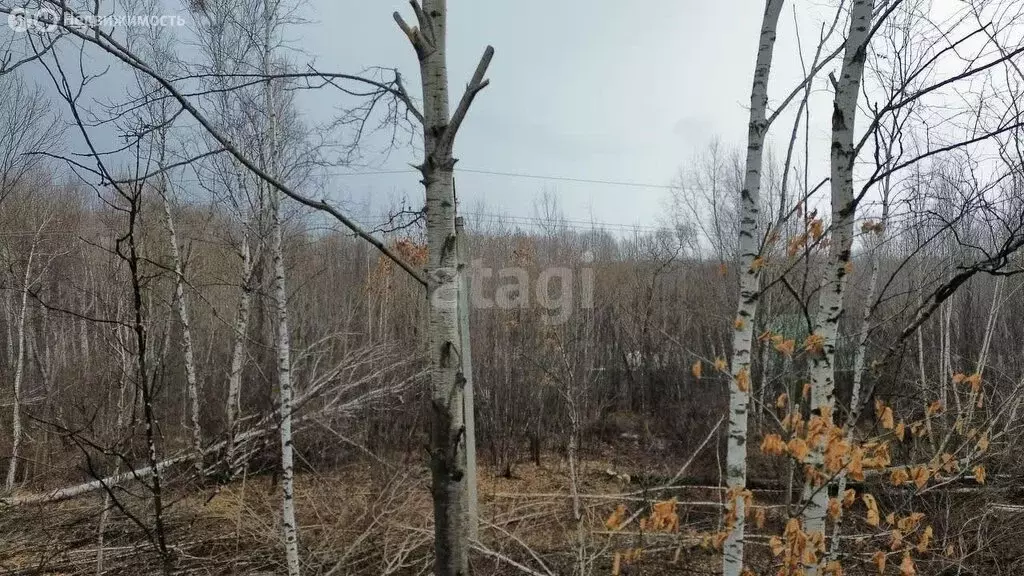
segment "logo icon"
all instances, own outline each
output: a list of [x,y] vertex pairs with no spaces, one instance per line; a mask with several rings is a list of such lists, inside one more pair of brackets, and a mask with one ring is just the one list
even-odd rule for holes
[[48,7],[43,7],[33,12],[21,7],[16,7],[11,9],[8,15],[8,24],[10,28],[16,32],[30,32],[47,33],[54,32],[58,27],[60,20],[59,15],[52,9]]

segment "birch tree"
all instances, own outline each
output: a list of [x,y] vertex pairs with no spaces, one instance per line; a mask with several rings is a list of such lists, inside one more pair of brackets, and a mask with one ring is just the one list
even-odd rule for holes
[[[265,210],[261,187],[254,187],[238,159],[231,155],[214,159],[210,166],[210,180],[215,183],[216,194],[223,197],[241,223],[236,244],[239,261],[237,280],[239,289],[232,326],[231,350],[226,372],[225,429],[226,433],[225,470],[230,477],[239,474],[236,440],[242,395],[242,378],[247,356],[253,295],[255,291],[254,262],[261,257],[266,236],[261,217]],[[228,79],[245,73],[245,57],[248,47],[252,46],[251,35],[242,30],[245,26],[242,16],[246,9],[244,2],[228,2],[197,3],[192,6],[198,29],[197,37],[206,61],[198,69],[209,76],[211,120],[219,131],[234,143],[243,141],[241,126],[243,122],[239,109],[244,107],[238,90]]]
[[[844,47],[844,58],[838,79],[832,78],[835,91],[832,117],[831,180],[832,225],[828,259],[824,271],[813,333],[809,338],[808,346],[811,350],[811,410],[819,414],[830,413],[834,407],[835,349],[851,257],[855,210],[853,171],[856,152],[854,145],[854,127],[874,8],[874,0],[853,0],[849,28]],[[806,506],[803,515],[804,529],[808,534],[825,533],[825,520],[828,504],[828,489],[809,480],[805,485]],[[823,457],[822,447],[818,445],[812,455],[816,463]],[[806,567],[812,576],[817,572],[817,564]]]
[[746,487],[746,451],[750,396],[752,340],[759,293],[759,269],[758,260],[761,246],[758,228],[760,205],[760,192],[764,143],[769,124],[767,120],[768,83],[775,42],[778,21],[784,0],[766,0],[751,92],[751,102],[744,184],[741,193],[741,211],[739,237],[739,301],[735,318],[732,350],[726,472],[726,479],[729,490],[729,513],[727,521],[728,534],[723,549],[723,576],[739,576],[743,568],[743,555],[745,516],[743,491]]
[[[26,322],[29,311],[29,294],[43,271],[36,271],[37,259],[44,257],[39,253],[41,236],[49,221],[49,215],[45,215],[36,227],[29,246],[20,285],[18,310],[14,322],[15,353],[14,360],[14,372],[12,384],[12,424],[10,458],[7,471],[5,486],[8,493],[12,491],[15,485],[23,440],[22,412],[23,408],[22,396],[23,392],[23,383],[26,370]],[[40,267],[45,270],[45,265]]]
[[474,98],[489,82],[484,78],[493,54],[493,48],[487,47],[455,111],[450,114],[447,63],[447,0],[410,0],[418,26],[410,27],[396,11],[394,18],[411,43],[419,59],[423,104],[422,114],[424,157],[419,169],[426,194],[425,208],[428,251],[427,276],[428,323],[427,336],[431,373],[430,440],[430,462],[434,508],[435,552],[434,572],[439,576],[468,574],[468,553],[466,443],[476,441],[466,437],[464,421],[464,377],[462,373],[458,313],[459,278],[453,172],[455,161],[453,150],[456,134]]
[[[292,429],[294,405],[293,400],[292,363],[283,233],[283,216],[280,191],[271,186],[269,190],[271,231],[270,248],[273,270],[272,290],[276,321],[276,339],[278,394],[278,407],[280,418],[281,478],[282,502],[282,533],[285,547],[287,572],[289,576],[298,576],[300,572],[298,545],[298,528],[295,509],[293,440]],[[278,33],[280,2],[276,0],[263,0],[262,72],[266,80],[264,86],[264,110],[267,124],[263,144],[267,172],[275,178],[280,177],[280,139],[279,112],[275,85],[272,78],[275,73],[274,48]]]
[[154,107],[159,111],[155,118],[157,122],[156,137],[157,169],[159,173],[157,188],[160,195],[174,281],[174,307],[181,329],[181,349],[184,364],[186,392],[188,400],[188,415],[195,470],[197,479],[203,477],[203,438],[200,420],[200,404],[201,400],[195,356],[188,295],[185,290],[186,284],[183,259],[179,245],[179,240],[174,221],[170,199],[171,189],[167,163],[167,137],[168,113],[165,100]]

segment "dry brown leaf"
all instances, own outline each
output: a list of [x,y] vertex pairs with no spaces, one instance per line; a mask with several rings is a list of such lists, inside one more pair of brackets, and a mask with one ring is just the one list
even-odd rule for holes
[[916,571],[915,566],[908,552],[904,556],[900,566],[900,576],[916,576],[917,572]]
[[984,465],[977,465],[973,470],[973,474],[976,481],[980,484],[985,484],[986,478],[986,471]]
[[878,550],[872,557],[872,561],[878,569],[879,574],[883,574],[885,570],[887,560],[887,556],[884,551]]
[[868,525],[876,527],[880,525],[880,515],[875,498],[869,494],[863,494],[862,499],[867,508],[866,521]]

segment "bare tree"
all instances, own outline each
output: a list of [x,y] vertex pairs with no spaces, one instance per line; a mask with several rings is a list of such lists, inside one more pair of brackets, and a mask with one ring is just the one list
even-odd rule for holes
[[412,44],[419,60],[423,98],[423,130],[424,158],[420,168],[426,193],[426,225],[429,256],[427,267],[428,338],[431,369],[430,446],[435,532],[435,572],[438,576],[468,574],[468,553],[466,443],[476,441],[466,437],[464,422],[464,376],[461,371],[458,311],[459,274],[457,249],[456,212],[453,172],[455,161],[453,150],[456,135],[475,97],[488,84],[485,75],[493,54],[493,48],[487,48],[455,111],[450,116],[447,65],[447,5],[445,0],[410,0],[419,26],[411,27],[395,12],[395,19]]
[[726,528],[729,532],[723,551],[723,575],[738,576],[743,569],[743,556],[745,515],[743,492],[746,488],[746,453],[751,383],[752,379],[751,366],[753,335],[759,290],[761,239],[758,232],[764,142],[769,125],[767,118],[768,84],[779,16],[784,4],[783,0],[767,0],[761,29],[752,89],[744,185],[740,194],[741,212],[739,235],[739,302],[734,323],[732,350],[726,480],[730,490],[729,515]]

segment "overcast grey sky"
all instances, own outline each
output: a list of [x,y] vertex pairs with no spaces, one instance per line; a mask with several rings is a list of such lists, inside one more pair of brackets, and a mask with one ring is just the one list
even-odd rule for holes
[[[750,83],[764,1],[760,0],[633,0],[519,0],[515,2],[449,0],[449,69],[453,106],[488,43],[497,50],[488,75],[492,83],[476,100],[455,144],[461,169],[667,186],[694,155],[716,137],[729,147],[745,145]],[[322,71],[354,73],[370,66],[399,67],[411,91],[418,88],[418,67],[411,47],[390,16],[396,9],[413,19],[405,0],[304,0],[297,13],[309,23],[293,25],[284,41],[296,50],[289,56],[300,70],[311,61]],[[535,202],[542,192],[554,193],[568,218],[617,224],[649,226],[663,223],[669,191],[663,188],[519,178],[463,172],[456,179],[463,210],[533,217]],[[417,207],[423,194],[416,172],[331,177],[331,198],[359,216],[379,212],[403,197]],[[774,103],[802,79],[794,31],[794,14],[788,9],[782,17],[769,92]],[[828,155],[828,92],[822,79],[818,97],[826,100],[812,105],[812,164],[823,177]],[[300,111],[310,124],[327,120],[340,99],[337,91],[329,88],[300,95]],[[124,95],[117,78],[129,78],[108,55],[98,54],[92,65],[99,69],[112,66],[105,81],[89,85],[92,97],[115,102]],[[418,160],[418,151],[404,147],[387,156],[368,155],[367,164],[353,170],[375,172],[401,170]],[[810,57],[830,1],[822,0],[820,15],[811,14],[802,2],[799,15],[804,52]],[[788,137],[791,119],[785,118],[772,131],[769,139],[781,143]],[[179,0],[161,0],[171,13],[184,13]],[[37,68],[29,72],[50,90],[53,83]]]
[[[514,2],[450,1],[449,6],[449,69],[453,94],[463,88],[487,43],[497,49],[489,76],[492,84],[478,97],[458,138],[456,148],[460,168],[602,180],[669,184],[684,163],[715,136],[731,146],[745,143],[749,89],[763,2],[752,0],[639,0],[632,2],[604,0],[521,0]],[[414,88],[419,74],[412,50],[390,16],[395,9],[408,12],[408,3],[398,0],[365,2],[313,0],[300,12],[313,22],[293,29],[293,43],[304,48],[322,70],[351,71],[370,65],[399,66]],[[458,176],[458,190],[465,207],[532,216],[534,202],[541,190],[555,191],[568,217],[617,223],[649,225],[659,222],[669,191],[662,189],[546,181],[463,173]],[[394,198],[404,195],[417,202],[422,193],[415,173],[340,177],[334,179],[344,198]],[[777,98],[793,86],[800,73],[790,11],[782,19],[771,93]],[[401,168],[416,158],[413,150],[402,150],[374,168]],[[334,95],[327,91],[314,96],[314,109],[329,106]],[[806,26],[805,38],[816,39],[819,30]],[[789,125],[776,128],[788,134]]]

